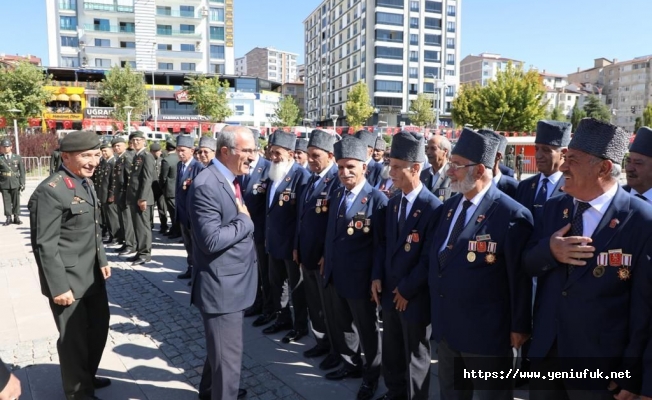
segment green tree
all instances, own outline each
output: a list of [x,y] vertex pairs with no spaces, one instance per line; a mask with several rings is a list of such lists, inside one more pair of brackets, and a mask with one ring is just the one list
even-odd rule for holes
[[293,97],[291,96],[284,96],[281,100],[276,107],[275,112],[275,119],[274,126],[280,127],[283,126],[294,126],[300,124],[300,110]]
[[579,108],[578,104],[576,102],[572,110],[571,119],[572,128],[573,132],[575,131],[581,119],[586,118],[586,114],[583,109]]
[[643,121],[642,117],[638,116],[640,117],[636,117],[635,122],[634,132],[637,132],[643,125]]
[[585,103],[583,108],[585,112],[587,117],[594,118],[601,121],[609,123],[611,120],[612,115],[608,107],[604,104],[594,95],[590,95]]
[[461,127],[468,125],[474,128],[482,128],[484,125],[477,112],[475,105],[483,88],[476,84],[467,84],[461,86],[457,96],[453,101],[451,114],[455,124]]
[[186,84],[184,88],[188,96],[188,99],[193,102],[198,113],[207,118],[211,122],[222,122],[227,118],[232,115],[233,111],[228,104],[229,81],[225,80],[221,81],[218,77],[208,77],[204,75],[191,75],[186,77]]
[[424,127],[431,123],[435,120],[435,114],[433,110],[433,103],[424,93],[420,93],[415,100],[412,101],[409,108],[410,114],[410,121],[415,125],[420,127]]
[[347,99],[344,109],[346,115],[346,119],[349,126],[355,129],[363,126],[373,114],[374,110],[369,95],[367,86],[364,82],[360,81],[348,92]]
[[128,106],[133,107],[131,114],[131,121],[139,121],[148,108],[148,96],[145,86],[143,74],[140,72],[133,71],[128,64],[123,68],[115,66],[108,72],[103,80],[99,90],[100,97],[114,108],[113,119],[123,122],[126,126],[128,112],[123,107]]
[[551,120],[564,122],[568,121],[567,120],[566,114],[565,116],[562,109],[560,106],[556,106],[550,113],[549,118]]
[[50,78],[43,73],[42,69],[27,62],[20,62],[14,67],[0,67],[0,115],[12,121],[15,115],[7,110],[16,109],[20,110],[18,121],[22,127],[27,126],[27,118],[36,117],[40,117],[46,102],[48,102],[52,94],[43,87],[49,84]]
[[649,103],[643,111],[643,126],[652,127],[652,103]]

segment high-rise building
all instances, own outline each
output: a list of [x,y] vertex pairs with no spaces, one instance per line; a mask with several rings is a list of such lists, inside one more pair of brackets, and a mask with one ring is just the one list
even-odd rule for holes
[[234,74],[233,23],[233,0],[48,0],[46,4],[49,54],[50,67],[67,67],[109,68],[116,65],[121,66],[128,64],[135,69],[143,71],[165,70],[180,71],[192,71],[222,74]]
[[305,42],[305,95],[306,99],[305,110],[308,118],[322,125],[332,125],[332,120],[338,120],[338,125],[346,125],[344,107],[349,89],[359,81],[366,82],[375,112],[369,124],[397,126],[402,122],[408,121],[410,103],[420,92],[435,97],[435,107],[439,112],[441,125],[452,125],[450,114],[451,104],[459,84],[460,39],[461,23],[461,0],[323,0],[304,22]]
[[523,62],[518,60],[503,57],[498,54],[486,53],[482,53],[478,55],[468,55],[461,61],[460,80],[461,84],[479,84],[482,86],[486,86],[488,82],[496,78],[497,73],[508,66],[510,62],[516,67],[523,67]]
[[242,57],[236,59],[236,74],[244,75],[266,79],[282,83],[282,84],[294,82],[298,82],[297,65],[298,54],[278,50],[271,47],[262,48],[256,47],[247,53]]

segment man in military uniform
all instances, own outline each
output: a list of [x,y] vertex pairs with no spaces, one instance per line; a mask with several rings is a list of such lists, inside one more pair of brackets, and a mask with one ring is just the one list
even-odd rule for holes
[[514,170],[515,166],[515,160],[514,147],[510,145],[508,152],[508,153],[505,158],[505,165],[512,170]]
[[431,241],[439,216],[442,202],[420,182],[421,165],[425,160],[423,137],[409,132],[400,132],[393,137],[390,155],[391,176],[402,194],[390,199],[388,205],[381,213],[377,232],[379,238],[372,276],[371,292],[376,304],[383,308],[383,335],[382,358],[384,380],[388,390],[382,400],[404,399],[427,400],[429,395],[431,354],[430,347],[431,326],[430,321],[430,301],[427,289],[428,275],[427,261],[422,255],[427,253],[427,246]]
[[100,143],[96,133],[87,131],[76,131],[67,135],[61,142],[61,148],[63,167],[40,184],[33,193],[29,201],[31,243],[38,269],[42,292],[48,299],[60,337],[57,342],[64,392],[68,400],[95,399],[95,390],[109,385],[110,380],[96,376],[108,334],[110,316],[105,281],[111,274],[101,239],[101,229],[98,222],[100,213],[99,202],[90,179],[99,162],[100,154]]
[[171,239],[175,239],[181,237],[181,235],[176,216],[175,192],[176,188],[177,172],[179,160],[176,150],[176,143],[170,140],[166,142],[166,148],[168,155],[164,158],[161,161],[160,173],[158,177],[160,186],[166,203],[166,209],[169,215],[170,223],[170,229],[167,236]]
[[2,193],[6,221],[4,225],[7,226],[11,224],[13,214],[13,223],[18,225],[22,224],[20,217],[20,192],[24,191],[25,187],[25,166],[20,156],[12,153],[12,142],[8,139],[3,139],[0,144],[2,154],[0,154],[0,189]]
[[295,161],[301,166],[306,169],[309,170],[307,150],[308,144],[308,139],[302,138],[297,138],[295,146],[294,157]]
[[375,144],[372,155],[373,160],[377,162],[378,163],[384,163],[384,158],[387,146],[386,142],[385,141],[382,137],[377,137],[375,143]]
[[525,155],[524,153],[525,149],[523,147],[520,149],[520,153],[516,156],[516,162],[515,160],[516,166],[517,180],[520,181],[524,168],[525,159]]
[[376,143],[377,135],[366,130],[359,130],[355,135],[355,137],[362,140],[367,146],[367,158],[365,162],[366,166],[365,175],[367,181],[373,187],[377,187],[381,179],[381,175],[383,164],[375,161],[372,156]]
[[448,172],[452,180],[451,187],[457,194],[445,202],[429,250],[429,281],[433,336],[438,346],[440,399],[471,399],[475,392],[483,399],[513,399],[513,380],[488,379],[458,375],[460,362],[469,370],[479,370],[493,372],[508,371],[512,366],[512,348],[519,349],[529,336],[531,329],[531,280],[523,268],[521,256],[533,230],[532,216],[528,210],[500,191],[492,182],[492,170],[495,166],[497,149],[500,142],[494,135],[484,134],[465,128],[452,152]]
[[637,132],[634,140],[629,150],[626,166],[627,188],[631,194],[645,200],[648,204],[652,204],[652,130],[648,127],[641,127]]
[[511,197],[515,199],[518,186],[518,182],[515,179],[503,174],[500,169],[502,155],[504,154],[507,143],[507,139],[502,135],[491,130],[482,129],[478,131],[481,134],[493,136],[492,137],[499,142],[495,159],[495,163],[492,169],[493,175],[493,181],[499,190]]
[[[167,209],[165,199],[159,178],[161,173],[161,168],[163,157],[161,146],[158,142],[153,142],[150,147],[150,152],[154,158],[155,162],[154,175],[152,185],[152,191],[158,211],[160,226],[159,233],[164,234],[169,230],[167,215]],[[153,211],[150,215],[150,225],[153,229],[154,224],[153,221]]]
[[129,180],[126,192],[126,200],[131,214],[136,242],[135,250],[136,254],[126,260],[133,262],[133,265],[142,265],[151,261],[152,237],[150,215],[152,211],[154,202],[154,198],[152,190],[152,185],[155,175],[155,160],[151,153],[147,152],[146,147],[146,137],[142,132],[138,131],[131,134],[129,139],[133,146],[135,153],[129,173]]
[[129,180],[129,173],[131,169],[132,157],[126,150],[126,144],[124,138],[118,136],[111,141],[116,159],[113,170],[112,183],[107,203],[115,204],[118,212],[120,231],[118,239],[124,245],[116,251],[121,255],[129,256],[135,254],[135,238],[131,215],[127,202],[126,196],[126,192]]
[[445,136],[439,135],[433,135],[428,141],[426,145],[426,154],[431,168],[425,169],[421,172],[420,179],[424,186],[442,202],[448,199],[452,194],[450,188],[451,179],[447,175],[448,167],[448,163],[451,153],[451,143]]
[[212,138],[208,136],[202,136],[199,141],[199,144],[197,152],[198,156],[198,160],[206,167],[210,165],[215,157],[216,153],[216,139]]
[[61,166],[61,157],[59,149],[60,149],[61,139],[59,139],[57,144],[57,148],[52,152],[50,159],[50,163],[49,170],[50,174],[52,174],[58,171],[60,166]]
[[536,233],[522,258],[522,266],[538,280],[534,311],[532,342],[529,353],[532,370],[544,374],[550,372],[600,370],[608,378],[615,372],[622,372],[621,379],[592,379],[588,377],[573,379],[530,379],[530,399],[633,399],[640,392],[642,379],[641,359],[651,335],[650,329],[652,296],[652,281],[650,277],[650,258],[652,254],[652,209],[646,202],[625,192],[618,183],[621,172],[620,164],[627,150],[630,134],[619,127],[591,118],[581,120],[569,144],[561,170],[566,180],[562,188],[566,195],[551,198],[545,203],[542,220],[537,221]]
[[107,201],[108,199],[108,194],[115,160],[113,158],[113,152],[110,143],[103,143],[100,145],[101,155],[100,163],[94,175],[97,176],[97,182],[94,183],[100,204],[103,226],[103,240],[111,241],[117,228],[111,227],[112,222]]

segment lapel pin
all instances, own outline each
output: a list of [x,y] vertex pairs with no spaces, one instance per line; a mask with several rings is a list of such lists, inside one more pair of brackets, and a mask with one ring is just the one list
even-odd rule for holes
[[290,182],[291,178],[289,175],[288,177],[286,177],[285,181],[288,182]]
[[394,208],[394,213],[398,212],[397,211],[397,205],[395,205]]
[[614,228],[621,222],[617,219],[612,219],[610,222],[609,227],[613,229]]
[[564,208],[563,215],[563,219],[568,219],[569,217],[569,210],[567,207],[565,210]]
[[535,189],[536,187],[536,182],[533,182],[531,186],[532,189]]
[[364,197],[361,201],[362,204],[366,204],[367,202],[367,197]]
[[452,214],[452,211],[454,210],[450,209],[449,210],[447,215],[447,219],[450,219]]
[[485,218],[485,216],[483,215],[479,215],[477,219],[477,223],[481,223]]
[[258,173],[262,173],[262,169],[260,166],[257,170]]

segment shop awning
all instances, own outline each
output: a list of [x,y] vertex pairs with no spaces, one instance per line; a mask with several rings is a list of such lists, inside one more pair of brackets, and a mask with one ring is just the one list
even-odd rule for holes
[[72,94],[70,97],[70,101],[80,102],[81,101],[81,97],[77,94]]
[[53,94],[52,93],[50,100],[51,101],[57,101],[57,95]]
[[69,101],[70,99],[68,95],[62,93],[57,96],[57,101]]

